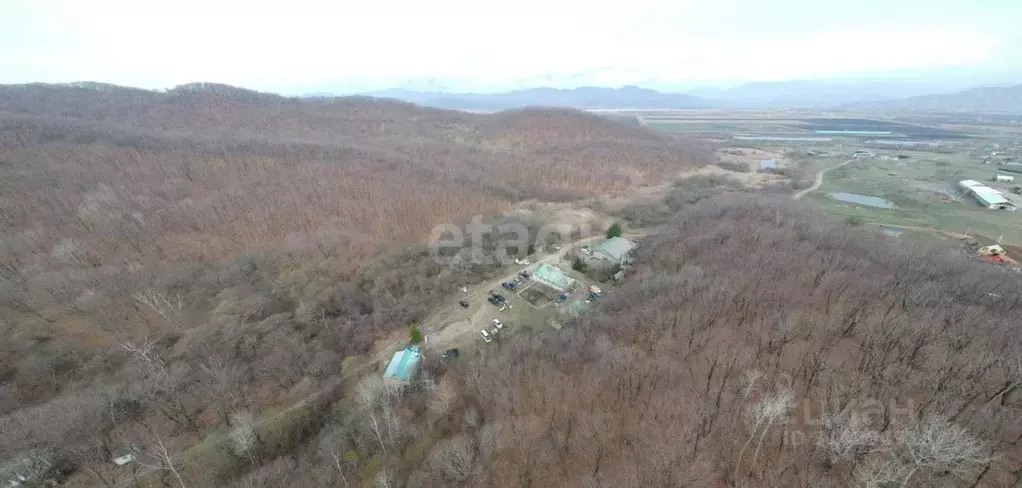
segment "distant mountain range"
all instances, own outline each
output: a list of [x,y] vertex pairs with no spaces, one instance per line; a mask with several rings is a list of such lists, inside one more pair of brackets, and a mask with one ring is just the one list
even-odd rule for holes
[[851,103],[892,100],[915,96],[942,93],[951,93],[969,87],[961,85],[912,82],[829,81],[811,81],[795,80],[789,81],[748,83],[728,89],[695,89],[688,93],[710,100],[714,103],[725,107],[744,108],[811,108],[834,107]]
[[1022,84],[1005,87],[978,87],[952,94],[930,95],[911,97],[892,101],[863,103],[850,106],[850,108],[901,111],[932,112],[995,112],[1022,113]]
[[[431,107],[461,110],[482,110],[489,111],[534,106],[568,107],[582,109],[635,108],[664,109],[681,109],[712,108],[714,104],[698,97],[685,94],[662,93],[657,91],[633,86],[626,86],[619,88],[583,87],[572,89],[536,88],[491,94],[465,93],[425,92],[405,90],[385,90],[363,94],[374,97],[393,98]],[[311,96],[323,96],[328,94],[314,94]]]
[[[584,87],[571,89],[535,88],[498,93],[457,93],[395,89],[361,93],[366,96],[397,99],[421,105],[446,109],[477,111],[494,111],[531,106],[571,107],[581,109],[620,109],[793,108],[824,108],[878,110],[1011,112],[1022,111],[1022,85],[1011,87],[981,87],[958,91],[963,87],[947,84],[916,82],[853,82],[786,81],[750,83],[727,89],[710,88],[696,89],[686,93],[668,93],[632,86],[618,88]],[[305,97],[333,97],[331,93],[312,93]]]

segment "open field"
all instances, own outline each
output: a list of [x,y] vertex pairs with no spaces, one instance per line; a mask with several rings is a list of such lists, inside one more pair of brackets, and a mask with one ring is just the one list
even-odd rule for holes
[[[927,228],[947,233],[929,233],[938,238],[962,234],[979,235],[1014,243],[1022,242],[1022,213],[988,210],[957,190],[956,183],[966,178],[988,183],[1022,208],[1022,197],[1013,193],[1014,183],[993,183],[993,176],[998,173],[1022,178],[1022,173],[1005,172],[1011,163],[1022,163],[1021,129],[1010,121],[953,114],[944,115],[862,114],[804,111],[755,111],[685,110],[616,112],[617,117],[633,117],[645,126],[669,133],[709,138],[727,146],[746,148],[751,153],[773,154],[778,159],[812,172],[814,176],[829,168],[815,189],[806,184],[798,194],[805,202],[850,221],[907,228],[916,234]],[[892,203],[894,208],[882,208],[833,198],[837,193],[850,194],[852,199],[876,197]],[[853,154],[861,149],[873,154],[853,161]],[[721,149],[717,156],[720,161],[728,160]]]

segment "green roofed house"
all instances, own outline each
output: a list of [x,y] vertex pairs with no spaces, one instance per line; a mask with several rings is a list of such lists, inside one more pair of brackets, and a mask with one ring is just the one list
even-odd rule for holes
[[542,263],[533,274],[533,279],[538,282],[562,292],[567,290],[573,285],[575,280],[567,275],[560,269],[545,263]]
[[621,264],[626,263],[630,256],[630,253],[637,247],[636,243],[628,239],[620,237],[614,237],[605,241],[593,249],[591,257],[614,263]]
[[411,346],[395,353],[384,374],[384,379],[406,382],[410,381],[415,374],[416,370],[421,358],[421,354],[418,346]]

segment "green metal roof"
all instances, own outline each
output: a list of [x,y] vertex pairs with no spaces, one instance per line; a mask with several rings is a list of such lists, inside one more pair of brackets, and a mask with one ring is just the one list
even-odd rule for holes
[[575,280],[568,276],[561,270],[548,264],[542,263],[533,274],[534,279],[562,291],[568,288],[573,284]]
[[416,372],[417,366],[421,358],[421,354],[417,346],[411,346],[403,350],[396,352],[393,357],[384,374],[384,378],[389,378],[398,379],[404,381],[410,381]]
[[624,260],[627,256],[629,252],[636,248],[636,244],[632,241],[628,239],[620,237],[614,237],[605,241],[593,249],[593,256],[609,258],[618,261]]

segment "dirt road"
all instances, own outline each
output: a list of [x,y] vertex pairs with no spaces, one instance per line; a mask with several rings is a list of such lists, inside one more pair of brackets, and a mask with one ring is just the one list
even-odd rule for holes
[[828,171],[839,168],[856,160],[847,160],[838,165],[830,168],[824,169],[817,173],[816,175],[814,184],[810,187],[797,192],[793,195],[793,199],[801,199],[804,195],[816,190],[822,185],[824,174]]
[[[452,308],[459,307],[457,300],[465,300],[476,302],[488,296],[489,289],[501,288],[501,283],[512,280],[520,271],[521,267],[516,266],[511,273],[494,280],[470,286],[467,293],[447,298],[452,303],[435,311],[419,327],[431,343],[426,345],[439,349],[467,335],[477,334],[478,330],[470,321],[448,322],[449,312]],[[270,417],[259,421],[259,423],[274,422],[296,410],[324,401],[331,401],[347,381],[367,373],[388,361],[395,350],[408,343],[405,337],[399,340],[383,341],[377,345],[369,361],[343,373],[343,375]],[[603,237],[595,236],[567,243],[558,251],[538,258],[528,267],[532,268],[541,263],[554,264],[560,261],[572,248],[592,243]],[[162,470],[159,466],[147,466],[131,478],[124,480],[115,486],[125,488]],[[226,441],[225,437],[213,442],[218,443]]]
[[[430,349],[439,350],[454,346],[461,338],[478,335],[479,325],[472,320],[482,307],[484,309],[490,305],[486,300],[490,290],[501,289],[501,284],[514,279],[524,267],[520,266],[509,274],[494,280],[470,286],[467,293],[451,298],[452,303],[433,312],[419,328],[427,337],[427,345]],[[540,257],[526,267],[533,271],[540,263],[556,264],[573,248],[593,243],[603,238],[601,235],[578,240],[564,246],[556,252]],[[452,309],[460,310],[457,300],[464,300],[471,303],[469,313],[459,316],[451,313]],[[522,299],[518,299],[511,306],[530,306]],[[515,294],[510,294],[509,299],[514,299]]]

